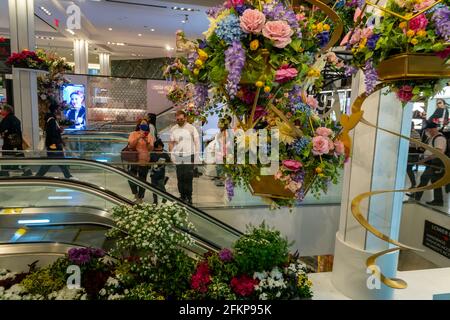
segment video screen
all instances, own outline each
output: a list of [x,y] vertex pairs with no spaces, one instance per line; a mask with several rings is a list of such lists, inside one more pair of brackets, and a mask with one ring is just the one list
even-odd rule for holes
[[84,85],[68,84],[63,87],[62,91],[63,101],[70,107],[64,111],[64,119],[71,123],[67,129],[80,130],[85,130],[87,125],[87,119],[85,99],[85,89]]

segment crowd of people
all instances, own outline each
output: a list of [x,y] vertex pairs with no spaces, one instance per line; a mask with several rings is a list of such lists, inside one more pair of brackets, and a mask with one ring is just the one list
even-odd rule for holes
[[[175,163],[178,190],[182,201],[192,204],[193,180],[195,173],[195,163],[199,163],[199,156],[201,152],[201,143],[199,133],[196,127],[189,123],[186,113],[180,110],[176,112],[176,124],[170,128],[170,138],[167,153],[163,141],[159,138],[156,126],[156,115],[151,113],[139,120],[134,131],[129,134],[128,141],[128,149],[136,153],[137,160],[133,163],[129,163],[127,167],[129,173],[144,182],[150,174],[150,183],[155,187],[165,192],[168,179],[166,172],[166,163]],[[450,154],[447,132],[443,130],[449,123],[449,112],[447,103],[442,99],[437,99],[436,104],[437,108],[431,116],[427,117],[424,112],[413,116],[423,119],[422,130],[415,130],[413,121],[410,136],[413,139],[410,144],[407,168],[407,172],[410,182],[410,188],[422,187],[435,182],[442,178],[444,174],[444,164],[433,153],[420,147],[415,141],[420,141],[446,154]],[[24,157],[24,146],[25,142],[22,135],[21,122],[15,115],[11,106],[4,104],[1,108],[0,134],[3,141],[2,150],[2,157]],[[61,111],[57,103],[52,103],[46,116],[44,125],[46,154],[48,158],[64,158],[64,142],[62,138],[63,129],[60,127]],[[211,142],[214,147],[216,157],[223,158],[227,151],[226,138],[227,131],[230,127],[232,119],[227,116],[218,121],[219,131]],[[142,203],[145,196],[145,188],[128,181],[135,203]],[[434,199],[426,203],[430,205],[443,206],[444,200],[442,188],[436,188],[433,193]],[[220,187],[224,186],[223,179],[223,165],[217,163],[216,170],[215,184]],[[68,166],[57,165],[66,179],[75,179],[71,173]],[[34,176],[42,178],[50,169],[51,165],[42,165]],[[413,199],[417,201],[421,200],[423,192],[407,193]],[[3,166],[0,171],[0,176],[9,176],[9,167]],[[416,175],[421,164],[425,167],[418,184]],[[33,176],[32,171],[26,167],[21,167],[24,176]],[[158,204],[158,196],[153,193],[153,202]],[[446,192],[450,192],[450,184],[445,187]]]

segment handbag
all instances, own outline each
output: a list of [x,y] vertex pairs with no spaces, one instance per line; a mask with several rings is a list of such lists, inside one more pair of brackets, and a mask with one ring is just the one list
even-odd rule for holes
[[123,162],[128,162],[135,163],[139,161],[138,152],[136,151],[137,150],[129,147],[131,146],[127,145],[126,147],[122,149],[121,154],[121,158]]

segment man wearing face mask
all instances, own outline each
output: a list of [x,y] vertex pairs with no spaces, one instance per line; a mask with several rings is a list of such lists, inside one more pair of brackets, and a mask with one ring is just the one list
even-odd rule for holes
[[[430,151],[426,150],[424,153],[424,159],[416,163],[419,164],[424,164],[427,166],[420,179],[420,183],[417,187],[423,187],[429,184],[429,182],[434,183],[443,177],[444,173],[444,169],[442,161],[437,158]],[[427,137],[427,144],[432,147],[437,149],[445,154],[447,147],[447,142],[445,137],[439,132],[438,126],[439,125],[431,121],[427,121],[425,129],[425,133]],[[443,206],[443,196],[442,187],[434,189],[434,200],[426,203],[430,205]],[[414,199],[419,202],[424,192],[414,193]]]
[[169,150],[171,154],[172,160],[176,165],[177,181],[181,200],[186,202],[192,204],[193,179],[194,175],[194,163],[198,161],[200,147],[198,130],[195,127],[187,122],[187,117],[185,111],[179,110],[176,114],[176,120],[177,124],[171,128],[171,132],[169,146]]

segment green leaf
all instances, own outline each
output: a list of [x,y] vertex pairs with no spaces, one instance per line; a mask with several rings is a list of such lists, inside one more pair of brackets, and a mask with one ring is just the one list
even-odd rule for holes
[[290,47],[292,47],[296,52],[300,52],[301,47],[302,43],[303,42],[299,39],[296,39],[290,43]]

